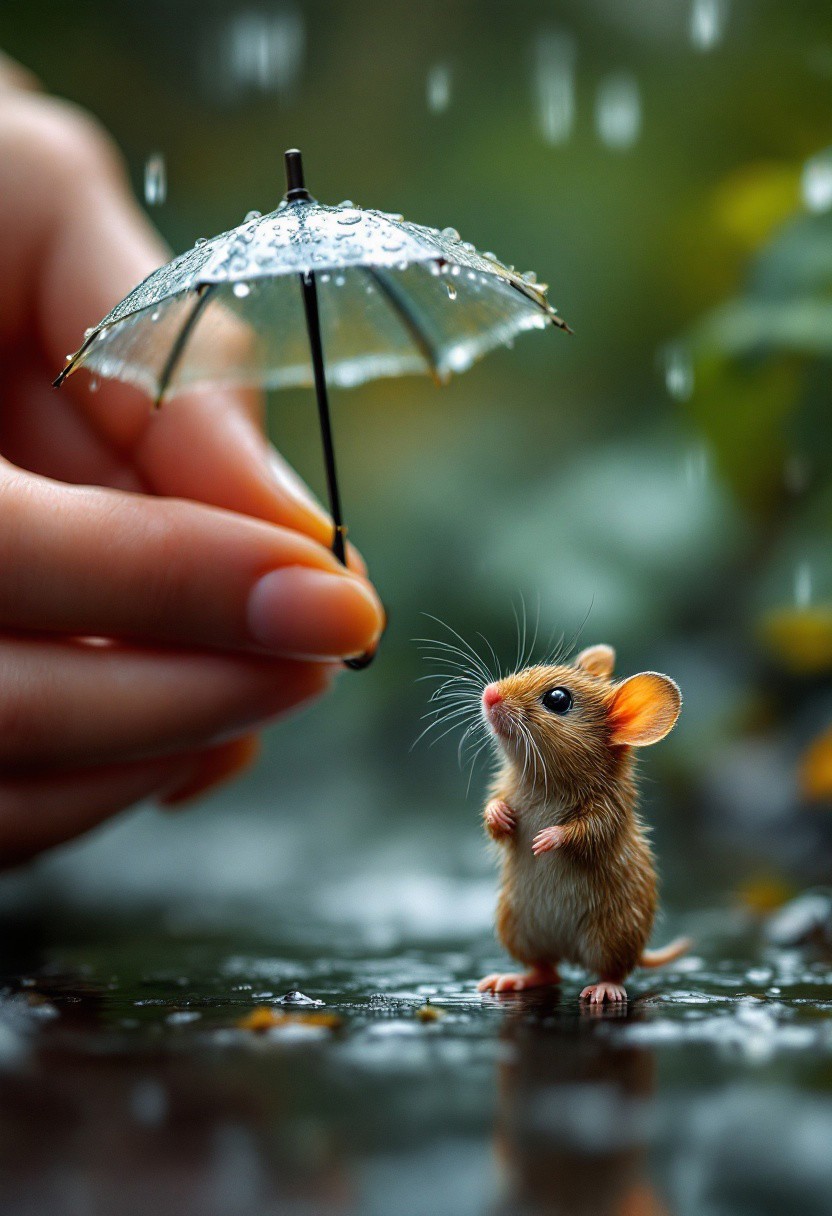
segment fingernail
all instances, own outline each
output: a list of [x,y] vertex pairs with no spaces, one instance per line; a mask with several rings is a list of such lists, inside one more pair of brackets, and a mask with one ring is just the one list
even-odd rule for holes
[[328,513],[306,484],[294,469],[273,446],[270,446],[267,459],[270,470],[275,481],[281,490],[304,506],[331,523]]
[[247,618],[250,634],[256,643],[272,652],[294,656],[345,657],[370,649],[377,643],[384,626],[383,608],[369,585],[348,573],[332,573],[308,567],[293,566],[270,572],[257,582],[250,593],[247,608]]
[[175,807],[195,799],[209,790],[229,780],[251,764],[259,754],[260,744],[256,736],[246,736],[218,747],[205,754],[198,765],[184,781],[159,799],[160,806]]

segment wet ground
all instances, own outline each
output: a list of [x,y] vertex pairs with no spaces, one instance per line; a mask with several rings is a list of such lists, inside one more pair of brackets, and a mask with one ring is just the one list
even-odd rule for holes
[[[832,1186],[832,961],[810,950],[766,946],[747,919],[728,908],[672,919],[662,928],[662,941],[679,927],[696,935],[696,952],[662,974],[636,977],[626,1011],[587,1012],[577,1004],[582,976],[570,972],[559,992],[500,998],[478,996],[474,981],[502,961],[472,906],[490,898],[479,882],[422,890],[424,929],[383,930],[375,914],[358,933],[334,898],[305,906],[299,892],[262,933],[199,931],[164,915],[121,918],[60,911],[12,916],[4,922],[0,1011],[0,1208],[5,1216],[105,1213],[375,1214],[490,1213],[744,1214],[827,1213]],[[239,1023],[261,1006],[272,1010],[274,1026],[259,1031]],[[453,929],[454,891],[460,915]]]

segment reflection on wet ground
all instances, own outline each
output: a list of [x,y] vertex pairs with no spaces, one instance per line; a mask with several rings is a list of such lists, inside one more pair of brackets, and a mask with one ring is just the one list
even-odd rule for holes
[[[659,977],[636,979],[626,1011],[587,1012],[577,1005],[581,976],[569,973],[561,991],[497,998],[477,995],[474,981],[499,961],[489,938],[352,951],[333,950],[334,925],[265,942],[114,928],[111,938],[66,932],[45,952],[16,925],[7,924],[4,940],[18,942],[17,958],[5,958],[0,1018],[0,1161],[4,1214],[165,1213],[478,1213],[739,1213],[826,1212],[832,1179],[832,959],[756,943],[729,920],[709,914],[698,919],[699,952]],[[273,1013],[261,1025],[247,1016],[260,1007]]]

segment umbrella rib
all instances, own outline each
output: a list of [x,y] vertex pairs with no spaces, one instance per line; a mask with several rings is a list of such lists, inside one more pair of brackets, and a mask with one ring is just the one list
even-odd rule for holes
[[218,283],[203,284],[197,288],[197,297],[194,306],[183,324],[172,346],[160,376],[159,386],[155,401],[156,408],[160,408],[165,393],[172,377],[184,353],[185,347],[201,315],[213,294],[219,287]]
[[414,344],[427,363],[431,376],[437,384],[441,384],[442,380],[436,348],[406,296],[399,289],[388,274],[374,266],[363,266],[364,271],[374,282],[403,325]]

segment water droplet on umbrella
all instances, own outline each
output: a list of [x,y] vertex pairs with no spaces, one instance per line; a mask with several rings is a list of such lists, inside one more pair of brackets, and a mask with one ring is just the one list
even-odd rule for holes
[[430,274],[438,277],[442,272],[442,270],[437,262],[431,262],[429,268]]
[[159,153],[154,153],[147,159],[144,169],[144,195],[147,205],[158,205],[165,202],[167,190],[166,175],[166,167],[164,157]]
[[428,71],[426,83],[426,93],[428,109],[432,113],[437,114],[446,111],[450,105],[451,95],[451,69],[447,63],[435,63]]
[[572,133],[575,117],[575,44],[572,38],[550,28],[538,35],[534,49],[534,68],[533,81],[539,130],[545,142],[553,146],[566,142]]
[[470,241],[462,242],[462,249],[470,253],[475,253],[476,251],[475,246]]
[[407,260],[403,260],[397,263],[397,270],[403,271],[407,269],[409,264]]
[[396,252],[402,248],[403,242],[398,240],[383,242],[382,249],[386,252]]
[[337,209],[354,209],[354,204],[352,200],[343,200],[337,204]]
[[535,271],[526,271],[521,276],[522,280],[526,283],[532,285],[536,284],[537,278]]
[[246,214],[244,222],[246,223],[250,223],[262,217],[262,213],[260,211],[255,209],[256,210],[251,210]]
[[448,296],[450,300],[455,300],[458,294],[456,286],[452,283],[448,282],[446,285]]
[[805,161],[801,177],[801,188],[804,204],[809,211],[816,213],[822,213],[832,209],[832,149],[828,149]]
[[794,596],[795,606],[801,609],[809,608],[812,600],[813,586],[812,571],[808,561],[802,561],[796,568],[794,579]]
[[328,273],[324,273],[320,275],[320,282],[325,284],[330,282],[330,276]]
[[496,256],[492,251],[488,251],[484,253],[483,252],[482,256],[487,259],[494,261],[498,261]]
[[277,210],[280,211],[284,210],[288,205],[287,201],[283,198],[278,204]]
[[338,217],[337,221],[339,224],[348,226],[357,224],[361,222],[362,218],[359,214],[352,215],[346,215]]
[[337,275],[334,281],[336,286],[340,287],[344,286],[346,281],[344,275]]
[[460,235],[456,229],[452,227],[447,227],[442,229],[440,234],[442,238],[451,241],[460,241]]
[[233,290],[234,296],[241,299],[247,297],[250,293],[251,289],[248,283],[240,282],[234,285]]
[[198,237],[195,242],[194,246],[195,248],[200,247],[207,243],[208,238],[204,237]]
[[461,273],[461,269],[459,265],[452,265],[450,268],[450,272],[452,276],[458,277]]
[[693,0],[690,11],[689,30],[691,42],[698,50],[709,51],[723,40],[728,8],[727,0]]
[[601,82],[598,88],[595,113],[596,127],[600,139],[606,146],[619,150],[624,150],[632,146],[639,137],[642,119],[640,94],[636,78],[628,72],[620,72],[610,76]]

